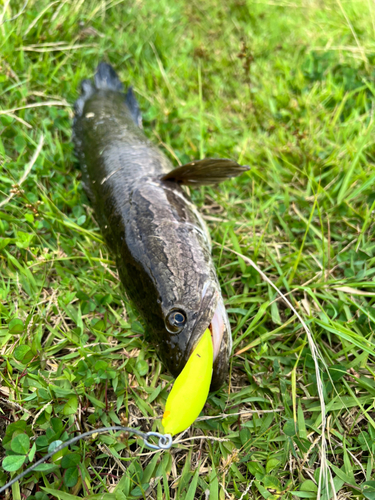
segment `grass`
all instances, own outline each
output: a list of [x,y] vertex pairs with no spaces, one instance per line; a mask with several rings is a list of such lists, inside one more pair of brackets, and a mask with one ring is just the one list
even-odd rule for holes
[[[80,80],[90,76],[101,59],[112,63],[125,83],[133,85],[143,111],[145,131],[177,165],[204,156],[230,157],[251,166],[251,172],[216,188],[206,187],[191,193],[211,228],[214,257],[232,325],[234,345],[228,384],[209,397],[202,416],[170,452],[150,453],[134,437],[106,435],[74,445],[68,454],[13,486],[8,498],[121,500],[126,498],[191,499],[316,498],[321,461],[322,419],[313,360],[302,324],[249,262],[249,257],[288,298],[309,327],[321,356],[321,374],[327,414],[327,460],[333,479],[330,489],[323,487],[321,498],[375,498],[375,438],[375,339],[374,141],[375,7],[369,0],[191,1],[30,1],[14,1],[0,6],[0,157],[0,359],[1,457],[17,455],[24,464],[47,453],[48,443],[97,427],[124,423],[144,430],[157,429],[172,379],[159,361],[138,316],[127,301],[83,190],[71,143],[71,106],[77,97]],[[0,471],[1,485],[17,473]]]

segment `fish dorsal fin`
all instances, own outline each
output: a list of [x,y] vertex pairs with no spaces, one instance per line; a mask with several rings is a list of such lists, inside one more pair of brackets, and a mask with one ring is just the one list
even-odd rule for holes
[[206,159],[194,161],[181,166],[162,176],[161,180],[173,181],[181,184],[193,186],[207,185],[216,184],[226,180],[229,178],[237,176],[250,169],[248,166],[242,166],[233,160],[227,159],[206,158]]

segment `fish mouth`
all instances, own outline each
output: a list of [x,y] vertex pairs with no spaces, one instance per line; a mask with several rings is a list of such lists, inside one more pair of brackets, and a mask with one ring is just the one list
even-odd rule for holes
[[228,373],[228,363],[232,345],[231,331],[228,317],[222,300],[220,300],[215,310],[209,327],[212,335],[213,351],[213,370],[210,391],[217,391],[224,383]]
[[213,359],[214,363],[219,355],[221,348],[223,338],[227,327],[225,319],[226,319],[226,312],[222,303],[219,302],[214,312],[213,317],[209,326],[210,331],[211,331],[213,347]]
[[[210,283],[206,282],[202,291],[202,310],[206,309],[210,310],[212,306],[215,308],[211,321],[208,327],[211,332],[213,347],[213,353],[214,371],[219,361],[218,358],[222,356],[223,346],[223,340],[227,333],[231,339],[229,321],[222,297],[218,289],[214,290],[214,293],[209,294]],[[211,302],[211,304],[204,304],[205,299]],[[215,304],[212,304],[213,300]]]
[[[206,301],[202,304],[200,314],[193,328],[193,334],[190,338],[187,348],[183,349],[181,359],[177,368],[174,371],[170,366],[169,368],[175,377],[180,373],[199,342],[207,327],[211,333],[213,352],[212,378],[210,391],[216,391],[224,383],[228,373],[228,363],[232,345],[231,330],[228,317],[221,294],[215,292],[209,297],[205,294]],[[171,358],[166,359],[167,366],[170,365]],[[205,286],[204,292],[208,289]]]

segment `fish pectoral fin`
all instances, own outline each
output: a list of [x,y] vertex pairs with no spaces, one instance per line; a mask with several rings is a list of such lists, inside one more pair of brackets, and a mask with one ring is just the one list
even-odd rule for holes
[[229,178],[237,176],[250,169],[248,166],[242,166],[232,160],[228,159],[206,158],[206,159],[194,161],[181,166],[162,176],[161,180],[175,181],[180,184],[195,186],[216,184],[226,180]]

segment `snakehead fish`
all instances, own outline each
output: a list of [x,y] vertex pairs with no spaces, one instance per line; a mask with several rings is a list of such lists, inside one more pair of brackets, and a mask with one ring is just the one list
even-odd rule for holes
[[157,353],[173,376],[178,376],[207,328],[211,329],[214,355],[211,391],[219,388],[225,379],[228,369],[228,360],[231,348],[231,332],[212,258],[209,233],[199,212],[181,185],[197,186],[217,183],[242,173],[249,169],[227,159],[207,159],[193,162],[174,169],[170,161],[143,133],[139,106],[131,88],[125,91],[114,69],[106,63],[100,63],[93,81],[84,80],[81,85],[81,95],[76,102],[73,135],[76,154],[80,163],[84,188],[94,208],[95,214],[108,247],[115,257],[120,279],[127,293],[146,323]]

